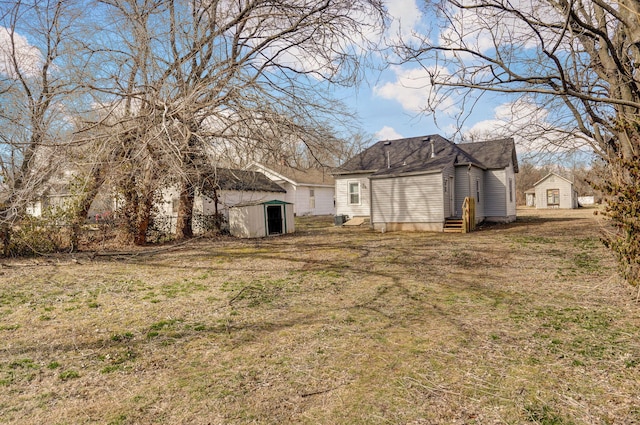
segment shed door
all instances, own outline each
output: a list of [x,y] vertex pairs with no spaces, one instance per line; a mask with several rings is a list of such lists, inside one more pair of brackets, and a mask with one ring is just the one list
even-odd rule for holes
[[282,208],[279,204],[275,206],[267,206],[268,235],[275,234],[281,234],[283,231],[283,225]]

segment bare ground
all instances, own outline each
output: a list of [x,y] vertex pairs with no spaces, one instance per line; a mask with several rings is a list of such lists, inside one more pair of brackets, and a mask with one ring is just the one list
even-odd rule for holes
[[317,424],[640,424],[640,314],[635,292],[618,279],[610,253],[599,243],[600,219],[593,210],[541,211],[522,209],[517,223],[485,227],[471,234],[377,233],[365,228],[335,228],[330,218],[302,219],[295,235],[255,240],[200,240],[164,251],[92,258],[87,254],[4,261],[0,275],[0,422],[10,424],[246,424],[298,423]]

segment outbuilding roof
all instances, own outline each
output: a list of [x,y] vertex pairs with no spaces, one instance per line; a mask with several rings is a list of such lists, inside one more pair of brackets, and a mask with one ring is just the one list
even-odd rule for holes
[[214,168],[205,173],[202,173],[202,187],[204,191],[213,190],[248,191],[273,192],[285,193],[286,190],[268,178],[262,173],[254,171],[243,170],[223,168]]

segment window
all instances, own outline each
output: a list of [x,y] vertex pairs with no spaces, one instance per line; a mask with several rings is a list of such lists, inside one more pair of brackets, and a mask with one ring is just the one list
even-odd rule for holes
[[309,208],[311,209],[315,209],[315,193],[314,189],[310,189],[309,192]]
[[509,178],[509,202],[513,203],[513,179],[511,178]]
[[547,205],[550,206],[559,206],[560,201],[559,190],[560,189],[548,189],[547,192]]
[[480,203],[480,184],[479,180],[476,180],[476,202],[479,203]]
[[179,205],[180,203],[178,198],[175,198],[171,200],[171,212],[173,213],[177,213],[179,208]]
[[447,192],[448,194],[448,180],[445,179],[443,182],[444,190],[445,195]]
[[360,183],[358,182],[350,182],[348,185],[349,204],[352,205],[359,205],[360,203]]

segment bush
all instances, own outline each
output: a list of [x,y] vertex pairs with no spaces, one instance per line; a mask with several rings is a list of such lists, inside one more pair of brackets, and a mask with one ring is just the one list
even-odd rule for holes
[[13,228],[7,252],[9,256],[27,256],[38,255],[57,252],[71,248],[71,231],[70,226],[63,221],[59,220],[52,214],[48,214],[41,217],[25,217],[19,224]]
[[608,163],[610,175],[603,179],[601,183],[593,185],[596,189],[600,190],[605,194],[607,202],[604,214],[611,219],[611,228],[606,231],[603,237],[604,244],[613,251],[618,263],[621,274],[631,285],[636,286],[640,283],[640,216],[640,157],[634,157],[630,159],[619,158]]

